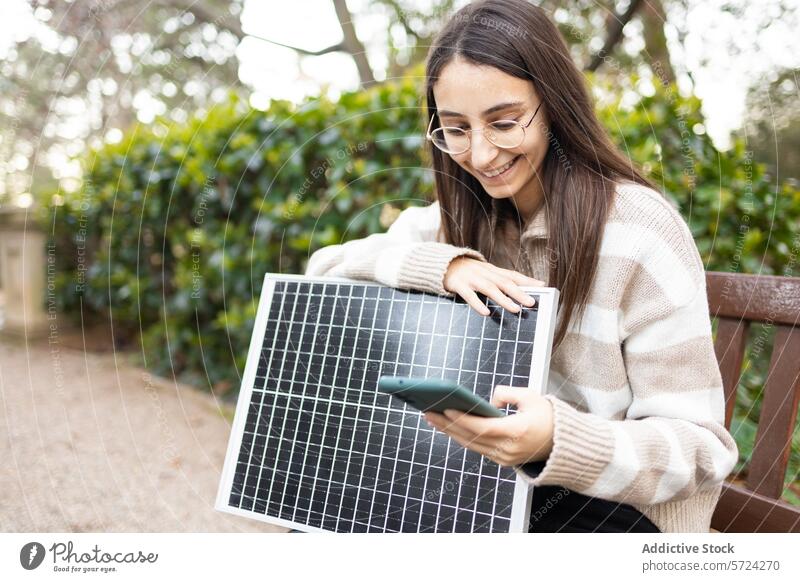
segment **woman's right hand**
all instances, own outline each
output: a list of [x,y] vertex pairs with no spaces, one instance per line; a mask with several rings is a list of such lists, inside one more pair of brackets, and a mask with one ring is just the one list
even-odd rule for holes
[[544,282],[532,278],[518,272],[497,267],[488,262],[466,256],[459,256],[451,261],[445,274],[443,282],[444,289],[460,296],[481,315],[489,315],[490,311],[477,295],[476,291],[480,292],[493,300],[499,305],[514,313],[520,312],[520,307],[512,299],[523,305],[530,307],[535,304],[535,300],[522,290],[518,286],[546,286]]

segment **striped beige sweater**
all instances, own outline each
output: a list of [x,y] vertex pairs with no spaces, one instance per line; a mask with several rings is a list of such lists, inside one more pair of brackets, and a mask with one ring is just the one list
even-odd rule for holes
[[[735,442],[724,426],[724,400],[721,378],[713,348],[703,265],[689,230],[679,213],[657,191],[627,182],[619,186],[602,238],[598,271],[582,321],[571,321],[563,343],[553,352],[546,395],[554,406],[554,447],[537,477],[517,466],[518,474],[533,485],[560,485],[583,494],[633,505],[664,532],[707,532],[723,481],[735,465],[738,453]],[[305,274],[339,276],[377,281],[396,288],[417,289],[452,297],[441,285],[450,260],[463,254],[487,261],[477,250],[442,243],[440,207],[436,202],[426,207],[408,207],[385,232],[317,250],[310,258]],[[546,245],[549,231],[543,205],[519,233],[495,237],[491,262],[547,282]],[[499,234],[498,203],[493,200],[490,226]]]

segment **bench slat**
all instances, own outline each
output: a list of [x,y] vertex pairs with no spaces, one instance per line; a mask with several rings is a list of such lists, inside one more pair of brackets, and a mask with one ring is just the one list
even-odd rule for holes
[[783,325],[779,325],[776,332],[768,376],[766,381],[754,448],[749,466],[747,486],[759,494],[777,499],[782,495],[800,396],[800,328]]
[[706,277],[711,316],[716,317],[720,316],[754,321],[792,325],[800,325],[800,277],[789,277],[711,272],[707,272]]
[[736,398],[737,389],[741,373],[746,341],[747,332],[749,328],[748,321],[738,318],[719,317],[715,342],[714,346],[721,373],[725,397],[725,426],[730,429]]
[[722,532],[737,533],[800,533],[800,507],[796,507],[781,501],[768,498],[725,481],[723,485],[722,493],[711,523],[713,528]]

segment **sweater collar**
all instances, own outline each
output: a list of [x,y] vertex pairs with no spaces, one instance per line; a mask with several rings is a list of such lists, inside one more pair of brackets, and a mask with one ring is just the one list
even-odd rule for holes
[[[523,225],[520,237],[521,242],[527,239],[547,239],[549,235],[545,205],[541,204],[532,217]],[[498,206],[501,202],[491,197],[491,222],[493,232],[496,232],[496,228],[499,210]]]

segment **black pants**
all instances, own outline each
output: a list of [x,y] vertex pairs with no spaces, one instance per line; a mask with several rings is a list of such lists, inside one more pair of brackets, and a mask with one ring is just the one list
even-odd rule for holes
[[[565,488],[556,486],[539,486],[534,488],[528,533],[552,533],[556,532],[575,533],[662,533],[644,514],[629,505],[586,496]],[[289,533],[302,533],[301,530],[292,529]]]
[[534,486],[532,507],[529,525],[529,533],[540,532],[594,532],[617,533],[631,532],[662,533],[644,514],[629,505],[583,495],[563,487],[555,486]]
[[[587,533],[591,532],[604,533],[662,533],[645,515],[629,505],[586,496],[562,487],[552,486],[540,486],[534,488],[532,507],[529,523],[529,533],[551,533],[555,532],[576,533]],[[302,533],[301,530],[292,529],[289,533]]]

